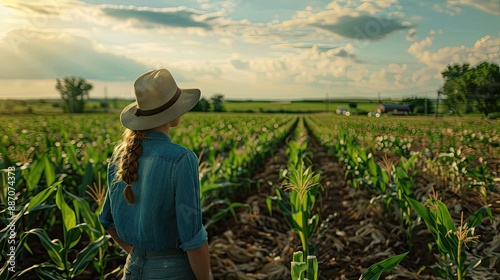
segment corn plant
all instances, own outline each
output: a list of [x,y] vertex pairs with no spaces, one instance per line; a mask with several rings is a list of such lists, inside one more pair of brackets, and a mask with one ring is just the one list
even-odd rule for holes
[[460,280],[465,279],[467,272],[481,263],[482,259],[479,259],[470,263],[467,262],[466,250],[471,243],[477,242],[478,236],[474,234],[474,229],[481,224],[484,217],[488,216],[492,221],[492,212],[490,208],[486,206],[482,207],[470,216],[467,222],[464,225],[463,216],[463,212],[460,226],[457,228],[445,204],[439,200],[436,195],[427,201],[427,207],[416,200],[408,198],[410,205],[423,220],[434,238],[436,247],[440,254],[438,261],[439,266],[434,268],[442,278],[453,280],[457,279]]
[[[313,172],[311,167],[306,167],[302,160],[297,169],[290,172],[286,177],[288,181],[283,188],[275,187],[276,196],[267,198],[267,203],[268,209],[272,214],[272,202],[275,202],[279,209],[284,215],[289,226],[298,234],[302,244],[302,247],[306,255],[312,255],[314,250],[312,245],[309,242],[309,238],[314,232],[319,222],[319,214],[312,215],[312,212],[320,184],[320,175]],[[289,189],[289,193],[284,191]]]
[[385,158],[382,164],[384,170],[391,175],[389,178],[388,191],[390,195],[385,196],[385,203],[387,206],[390,202],[396,209],[396,213],[401,226],[406,229],[406,234],[407,240],[411,246],[411,240],[412,230],[414,226],[414,218],[411,214],[411,207],[408,201],[408,198],[415,198],[414,190],[413,186],[417,172],[415,169],[415,163],[418,158],[419,154],[415,154],[408,159],[402,158],[400,160],[400,164],[396,166]]
[[[87,204],[82,203],[83,199],[73,196],[73,203],[77,206],[80,211],[76,212],[66,203],[62,186],[58,185],[56,190],[55,197],[57,207],[61,213],[63,229],[63,240],[56,239],[52,240],[44,229],[38,228],[31,229],[21,233],[19,243],[22,246],[32,254],[31,248],[28,242],[28,238],[31,234],[37,237],[49,256],[51,260],[38,264],[34,265],[19,272],[13,276],[20,277],[29,272],[34,270],[37,275],[43,279],[72,279],[81,274],[94,259],[101,249],[105,251],[109,237],[98,230],[95,223],[99,221],[96,214],[92,217]],[[53,194],[53,190],[47,189],[28,204],[27,210],[37,206]],[[89,237],[90,241],[82,250],[76,248],[83,236],[83,232]],[[88,220],[94,224],[82,223],[77,224],[79,213],[85,213],[81,216],[87,216]],[[76,254],[73,260],[69,258],[74,254]]]

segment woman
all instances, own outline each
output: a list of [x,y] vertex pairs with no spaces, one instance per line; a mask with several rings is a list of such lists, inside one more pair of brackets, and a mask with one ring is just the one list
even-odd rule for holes
[[200,89],[179,89],[169,70],[161,69],[148,72],[138,77],[134,84],[136,102],[129,105],[122,111],[120,118],[122,124],[126,129],[123,142],[116,147],[108,167],[108,189],[104,205],[99,217],[103,226],[116,242],[128,253],[123,279],[209,279],[209,253],[207,239],[207,233],[203,227],[200,204],[200,193],[197,157],[191,150],[173,143],[168,136],[170,129],[178,125],[181,116],[196,105],[200,97]]

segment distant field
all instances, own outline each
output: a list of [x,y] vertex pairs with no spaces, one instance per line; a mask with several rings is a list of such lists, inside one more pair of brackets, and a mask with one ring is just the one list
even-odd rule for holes
[[[320,112],[335,112],[337,108],[342,107],[349,109],[349,101],[331,101],[328,103],[321,101],[301,101],[283,102],[261,101],[225,101],[224,106],[227,112],[252,112],[256,113],[263,112],[311,113]],[[44,100],[36,99],[30,100],[0,100],[0,114],[57,114],[62,113],[63,102],[61,100],[53,99]],[[85,111],[92,113],[114,112],[118,112],[132,101],[129,100],[109,100],[109,105],[108,109],[103,108],[102,104],[105,100],[90,100],[85,105]],[[377,105],[377,101],[358,101],[356,110],[351,110],[353,114],[364,114],[375,109]]]
[[[251,101],[228,101],[223,104],[228,112],[265,112],[269,111],[284,112],[327,112],[325,111],[334,112],[339,107],[343,107],[349,109],[349,101],[334,101],[327,103],[320,101],[303,101],[281,102]],[[377,105],[376,101],[369,102],[364,100],[363,102],[356,102],[358,108],[352,112],[358,111],[359,113],[363,113],[371,111],[375,109]]]

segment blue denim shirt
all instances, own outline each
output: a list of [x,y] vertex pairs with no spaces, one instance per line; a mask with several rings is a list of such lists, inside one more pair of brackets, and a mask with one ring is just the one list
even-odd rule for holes
[[115,179],[117,161],[114,160],[114,154],[108,168],[108,189],[105,202],[99,217],[100,221],[105,229],[115,228],[119,237],[127,243],[137,248],[145,250],[164,250],[176,248],[186,251],[196,249],[205,243],[207,239],[207,233],[202,224],[202,217],[200,201],[200,190],[197,157],[191,150],[171,142],[170,138],[162,132],[154,131],[148,131],[142,142],[142,150],[139,161],[138,179],[131,185],[135,196],[135,202],[129,206],[124,197],[123,191],[126,186],[125,182]]

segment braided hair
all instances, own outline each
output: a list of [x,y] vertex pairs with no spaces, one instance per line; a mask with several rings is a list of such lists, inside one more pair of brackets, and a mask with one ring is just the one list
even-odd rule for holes
[[142,150],[142,141],[146,132],[147,131],[141,130],[134,130],[126,129],[125,133],[124,131],[123,141],[118,148],[118,158],[119,158],[117,174],[117,179],[118,179],[126,183],[127,185],[123,193],[126,200],[129,204],[133,204],[135,201],[135,197],[131,186],[133,182],[137,180],[138,176],[138,169],[139,167],[138,160]]

